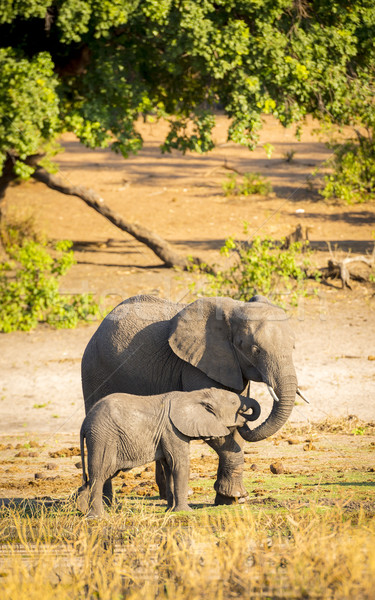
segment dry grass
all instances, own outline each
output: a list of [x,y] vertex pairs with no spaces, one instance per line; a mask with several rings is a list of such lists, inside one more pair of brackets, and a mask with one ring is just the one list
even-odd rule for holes
[[[191,479],[194,494],[190,500],[195,509],[192,513],[167,514],[155,491],[153,468],[148,467],[139,473],[123,473],[114,481],[121,508],[110,510],[102,521],[89,521],[78,515],[74,505],[67,497],[78,483],[79,475],[74,465],[76,457],[68,455],[74,441],[67,438],[39,448],[40,457],[16,457],[18,450],[13,443],[1,449],[4,479],[3,506],[0,511],[0,600],[66,599],[135,600],[171,599],[184,600],[228,600],[234,598],[282,600],[299,599],[370,600],[374,599],[375,571],[374,436],[368,435],[371,425],[353,419],[349,426],[345,420],[325,422],[312,438],[314,431],[287,426],[279,435],[257,447],[247,446],[245,484],[251,496],[249,505],[213,508],[214,492],[212,488],[217,466],[217,458],[197,443],[192,450]],[[284,474],[274,475],[270,470],[270,464],[280,459],[285,468]],[[30,498],[34,494],[47,494],[60,500]],[[51,461],[58,467],[51,480],[48,466]],[[47,479],[34,479],[35,470],[46,475]],[[342,433],[327,433],[327,428],[339,429]],[[13,507],[6,507],[12,497],[16,498]],[[255,462],[257,469],[249,468]]]
[[171,598],[175,599],[286,598],[371,599],[375,588],[375,519],[368,518],[362,510],[348,514],[343,506],[338,505],[327,511],[315,506],[305,510],[293,510],[275,513],[238,506],[176,514],[159,514],[155,509],[140,502],[136,508],[126,507],[120,512],[110,511],[102,521],[88,521],[77,516],[72,505],[62,510],[42,510],[33,516],[20,507],[3,509],[0,520],[2,596],[3,600],[85,598],[145,600]]

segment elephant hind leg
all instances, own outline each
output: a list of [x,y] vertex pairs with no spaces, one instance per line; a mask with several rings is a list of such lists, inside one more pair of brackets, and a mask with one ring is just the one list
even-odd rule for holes
[[174,505],[174,488],[171,468],[170,467],[165,459],[160,459],[160,463],[164,473],[165,479],[165,491],[167,503],[167,508],[172,509]]
[[98,517],[102,515],[103,511],[103,500],[106,505],[111,505],[113,496],[112,485],[111,479],[118,471],[115,464],[116,458],[114,455],[112,445],[105,440],[97,439],[94,444],[90,438],[86,438],[88,454],[88,474],[90,493],[90,507],[88,517]]
[[76,504],[78,509],[81,513],[86,514],[89,509],[89,499],[90,493],[88,484],[85,484],[79,488],[77,492]]
[[103,488],[103,500],[105,505],[108,506],[112,506],[113,500],[113,494],[112,479],[110,478],[105,481]]
[[84,514],[88,513],[87,516],[92,518],[101,516],[103,512],[103,501],[106,506],[112,506],[113,496],[112,483],[111,479],[107,479],[104,483],[100,481],[96,482],[90,487],[90,484],[86,484],[79,489],[77,495],[77,501],[76,501],[78,510]]
[[96,479],[91,483],[90,481],[90,490],[89,507],[89,511],[86,518],[98,518],[102,517],[104,511],[103,500],[103,489],[104,481]]
[[168,500],[167,482],[166,479],[167,476],[166,471],[166,462],[163,460],[157,460],[155,463],[155,476],[157,485],[159,489],[159,493],[160,499],[169,501]]

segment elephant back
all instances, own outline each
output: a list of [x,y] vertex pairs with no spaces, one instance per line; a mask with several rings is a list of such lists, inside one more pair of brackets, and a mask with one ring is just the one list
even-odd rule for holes
[[[108,314],[90,340],[85,350],[82,360],[82,385],[86,411],[101,398],[106,395],[118,392],[137,394],[152,394],[165,392],[174,387],[174,382],[169,383],[167,379],[179,375],[174,364],[180,360],[171,351],[168,341],[170,319],[184,307],[153,296],[141,295],[123,301]],[[161,378],[156,374],[154,360],[155,356],[166,365]]]
[[104,319],[100,327],[110,321],[121,323],[124,319],[135,318],[143,322],[155,322],[169,320],[175,316],[186,305],[184,304],[173,303],[165,299],[150,295],[138,295],[125,300],[115,307]]

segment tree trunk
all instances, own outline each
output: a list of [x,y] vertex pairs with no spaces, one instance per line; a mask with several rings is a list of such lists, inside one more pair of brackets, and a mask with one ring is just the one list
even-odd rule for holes
[[191,261],[174,251],[170,244],[157,234],[143,226],[136,223],[130,223],[124,219],[116,212],[109,208],[99,194],[91,189],[71,184],[62,180],[60,177],[50,174],[39,166],[31,177],[45,184],[50,188],[65,194],[76,196],[83,200],[86,204],[95,210],[121,230],[125,231],[136,239],[150,248],[163,262],[168,267],[176,267],[184,270],[188,269],[189,264],[194,264],[199,266],[203,262],[197,257],[193,257]]

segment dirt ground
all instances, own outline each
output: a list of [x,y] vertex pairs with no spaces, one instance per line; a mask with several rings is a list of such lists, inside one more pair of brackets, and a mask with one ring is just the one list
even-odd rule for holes
[[[374,204],[347,206],[324,203],[307,182],[307,178],[329,156],[326,146],[312,132],[315,124],[306,125],[300,142],[295,139],[293,130],[285,130],[271,120],[266,120],[258,149],[252,153],[241,147],[225,142],[227,122],[219,117],[216,131],[217,149],[206,156],[173,154],[164,156],[158,149],[166,129],[163,124],[139,124],[145,140],[144,150],[126,160],[106,150],[87,150],[71,135],[65,135],[62,141],[65,152],[57,156],[61,176],[71,182],[91,187],[100,193],[109,206],[131,221],[138,221],[166,238],[181,253],[198,255],[211,262],[220,261],[218,250],[228,235],[244,240],[243,221],[249,222],[249,235],[282,237],[294,230],[299,222],[307,228],[319,264],[327,264],[329,240],[338,256],[361,254],[372,250],[375,227]],[[310,399],[311,405],[296,403],[291,422],[317,422],[327,417],[355,415],[365,421],[375,420],[375,296],[373,287],[353,283],[353,291],[342,291],[338,282],[328,286],[319,286],[317,298],[303,300],[298,309],[288,310],[296,335],[295,364],[301,388]],[[63,289],[68,292],[93,292],[114,306],[123,299],[138,293],[151,293],[175,300],[192,300],[187,284],[193,277],[164,267],[150,250],[113,226],[78,199],[53,192],[42,184],[31,181],[9,189],[6,198],[8,210],[20,216],[34,213],[39,228],[52,239],[73,239],[77,263],[63,281]],[[51,330],[42,326],[31,333],[0,334],[0,436],[14,444],[33,438],[52,442],[64,433],[78,445],[78,433],[83,414],[80,380],[80,361],[83,351],[98,324],[91,324],[74,330]],[[270,197],[225,198],[221,185],[230,172],[225,165],[243,172],[259,172],[271,180],[274,192]],[[264,385],[254,384],[251,392],[269,406],[270,402]],[[267,142],[275,147],[269,160],[263,146]],[[292,163],[285,162],[286,152],[295,152]]]

